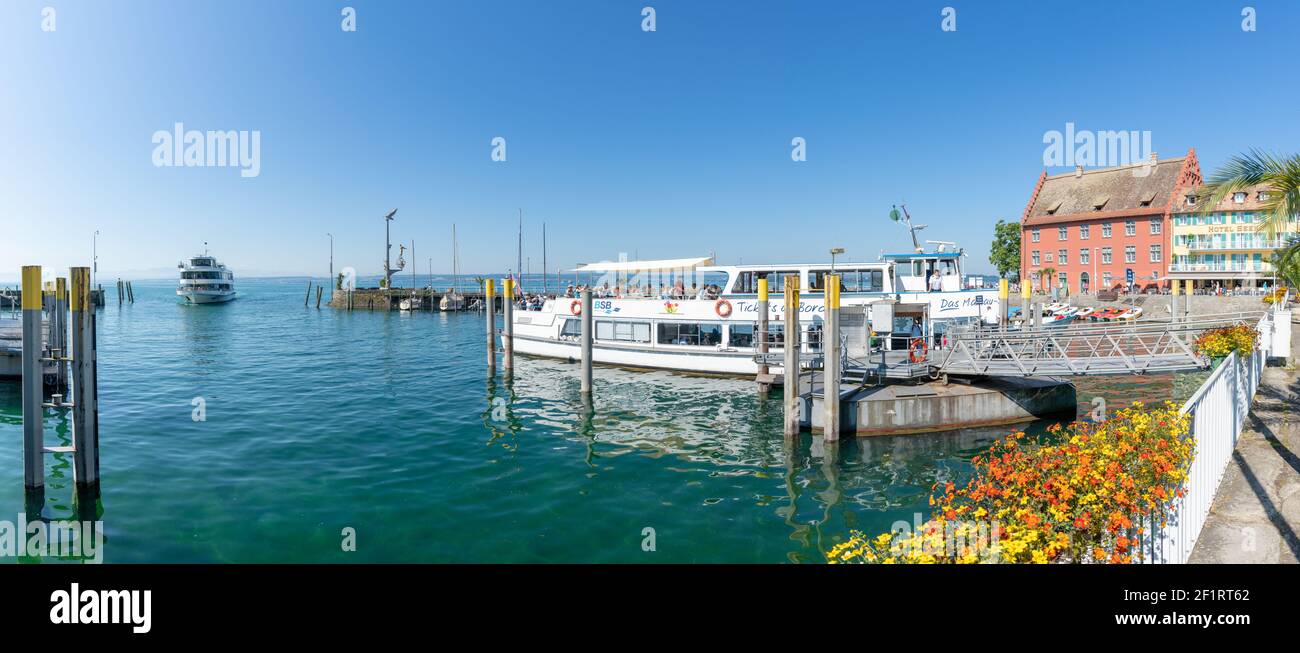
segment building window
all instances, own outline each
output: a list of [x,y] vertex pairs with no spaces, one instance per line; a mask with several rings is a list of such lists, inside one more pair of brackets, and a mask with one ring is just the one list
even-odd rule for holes
[[1058,276],[1060,288],[1068,288],[1068,277],[1066,272],[1060,272]]
[[1125,259],[1126,263],[1136,263],[1136,247],[1131,245],[1125,247]]
[[1136,221],[1131,219],[1125,221],[1125,236],[1132,236],[1136,235]]
[[1103,222],[1102,225],[1102,238],[1110,238],[1112,235],[1112,224],[1109,222]]
[[1063,249],[1059,249],[1057,253],[1057,262],[1060,264],[1068,264],[1067,255],[1067,250]]
[[1159,244],[1150,245],[1150,262],[1161,262],[1162,258],[1162,246]]
[[1267,200],[1270,194],[1266,191],[1259,191],[1257,194],[1257,199],[1262,202]]
[[1247,193],[1243,192],[1233,192],[1233,202],[1237,204],[1242,204],[1246,201]]
[[1195,206],[1198,199],[1196,195],[1192,194],[1185,195],[1185,202],[1187,206]]
[[1031,260],[1033,266],[1040,266],[1040,252],[1037,250],[1033,250],[1031,253]]
[[1112,247],[1102,247],[1101,250],[1101,262],[1104,264],[1112,264]]
[[1162,230],[1162,218],[1150,218],[1150,234],[1154,235],[1161,234]]
[[1059,226],[1058,229],[1058,240],[1063,241],[1068,239],[1068,226]]
[[1112,282],[1112,274],[1109,272],[1103,272],[1102,277],[1102,283],[1104,289],[1110,289]]
[[1080,263],[1085,265],[1090,263],[1090,250],[1087,248],[1081,248],[1079,251],[1079,257]]
[[1040,242],[1040,232],[1038,228],[1031,229],[1031,242]]
[[1085,224],[1079,226],[1080,232],[1080,239],[1085,240],[1089,238],[1090,226]]

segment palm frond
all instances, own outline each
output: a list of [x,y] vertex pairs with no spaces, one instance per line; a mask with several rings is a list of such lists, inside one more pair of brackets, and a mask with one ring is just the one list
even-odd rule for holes
[[1236,192],[1244,191],[1258,185],[1266,185],[1269,189],[1268,199],[1261,202],[1260,209],[1266,216],[1258,228],[1272,238],[1285,229],[1287,223],[1293,220],[1300,211],[1300,154],[1282,158],[1253,148],[1249,153],[1234,156],[1216,171],[1201,191],[1207,195],[1198,211],[1202,213],[1213,212],[1219,203]]

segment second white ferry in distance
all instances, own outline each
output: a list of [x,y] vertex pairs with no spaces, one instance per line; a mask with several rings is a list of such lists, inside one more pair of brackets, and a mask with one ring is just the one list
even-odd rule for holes
[[[710,258],[592,263],[577,268],[576,275],[586,274],[593,289],[594,363],[740,376],[756,374],[758,279],[767,278],[769,295],[769,343],[779,351],[784,325],[784,281],[790,274],[799,276],[801,342],[803,351],[817,351],[824,312],[824,279],[832,271],[841,277],[841,305],[846,309],[884,302],[891,305],[893,327],[883,339],[885,349],[903,350],[915,343],[914,329],[919,328],[926,343],[940,344],[945,330],[959,324],[998,322],[999,306],[997,289],[962,289],[961,250],[945,251],[949,243],[942,243],[934,251],[883,255],[877,263],[804,264],[715,266]],[[581,301],[573,286],[562,296],[546,300],[538,310],[517,309],[514,313],[514,352],[571,360],[580,359]],[[865,355],[866,343],[847,347],[851,354]]]

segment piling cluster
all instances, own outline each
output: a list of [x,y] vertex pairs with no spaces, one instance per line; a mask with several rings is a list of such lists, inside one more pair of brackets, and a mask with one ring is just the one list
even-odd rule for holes
[[[29,505],[42,505],[44,501],[44,455],[48,453],[72,453],[74,458],[74,480],[79,497],[97,497],[99,489],[99,456],[96,341],[94,306],[91,297],[90,269],[86,267],[71,268],[71,294],[67,289],[67,279],[60,277],[46,293],[41,290],[41,266],[24,266],[22,270],[22,402],[24,445],[24,485]],[[72,419],[73,443],[72,447],[45,447],[43,421],[46,410],[70,410]],[[55,387],[49,402],[45,401],[45,364],[55,365]],[[119,302],[123,292],[134,301],[130,285],[119,282]],[[71,392],[72,401],[66,401],[67,392]],[[42,338],[47,324],[48,338]]]

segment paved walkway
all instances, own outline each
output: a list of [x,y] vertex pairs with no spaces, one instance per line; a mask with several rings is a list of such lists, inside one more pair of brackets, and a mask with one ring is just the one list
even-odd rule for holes
[[[1210,515],[1190,558],[1190,563],[1297,563],[1300,559],[1300,371],[1271,367],[1266,369],[1255,400],[1229,466],[1217,491]],[[1292,349],[1293,361],[1300,355],[1300,330],[1293,325]]]

